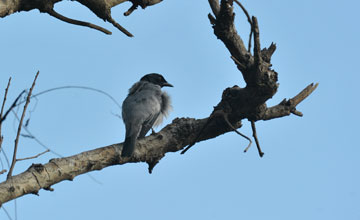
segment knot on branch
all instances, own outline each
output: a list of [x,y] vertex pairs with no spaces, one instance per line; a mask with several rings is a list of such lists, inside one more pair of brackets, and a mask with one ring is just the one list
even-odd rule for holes
[[44,170],[45,169],[43,165],[41,164],[35,164],[33,163],[28,169],[28,171],[32,171],[33,170],[39,173],[42,173]]

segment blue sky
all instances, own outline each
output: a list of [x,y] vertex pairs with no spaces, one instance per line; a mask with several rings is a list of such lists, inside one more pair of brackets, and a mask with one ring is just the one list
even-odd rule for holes
[[[290,1],[242,1],[250,14],[258,17],[262,47],[274,42],[279,46],[272,59],[273,67],[279,74],[279,92],[266,104],[270,106],[295,95],[312,82],[319,82],[319,88],[297,108],[304,113],[304,117],[291,116],[264,122],[257,122],[258,135],[265,155],[260,159],[254,146],[245,155],[243,151],[248,142],[234,133],[229,133],[196,145],[184,155],[169,153],[155,168],[153,174],[148,175],[146,164],[130,164],[112,167],[90,174],[102,184],[95,183],[88,175],[79,176],[72,182],[62,182],[53,186],[54,192],[40,191],[40,196],[28,195],[18,199],[17,219],[145,219],[277,219],[328,219],[360,220],[360,195],[358,125],[358,83],[360,79],[357,67],[360,35],[358,10],[360,3],[354,0],[340,2],[331,0],[305,1],[298,2]],[[120,103],[126,97],[128,88],[145,74],[151,72],[161,73],[175,88],[165,88],[172,97],[174,110],[163,126],[177,117],[205,118],[219,101],[223,90],[234,85],[245,86],[241,74],[236,68],[222,42],[216,39],[207,17],[210,10],[207,1],[184,0],[180,1],[165,0],[158,5],[136,11],[128,18],[121,15],[131,5],[126,3],[112,9],[112,14],[116,20],[134,34],[136,38],[128,38],[109,24],[103,22],[78,3],[67,1],[56,4],[56,10],[69,17],[92,22],[110,29],[114,35],[106,35],[97,31],[64,23],[37,11],[17,13],[0,20],[1,41],[0,94],[2,98],[8,78],[13,77],[8,100],[12,100],[25,88],[30,86],[36,71],[40,73],[34,93],[58,86],[73,85],[89,86],[106,91]],[[40,96],[37,103],[33,101],[29,129],[44,143],[63,156],[68,156],[92,149],[123,141],[125,132],[123,122],[112,114],[120,114],[119,108],[107,98],[94,92],[79,90],[62,90]],[[3,147],[7,155],[11,156],[16,125],[12,116],[3,125],[5,141]],[[23,138],[20,142],[18,157],[26,157],[42,152],[43,148],[32,140]],[[249,29],[246,19],[239,8],[235,6],[237,28],[246,43]],[[49,153],[40,158],[16,163],[15,174],[25,171],[32,163],[45,163],[56,156]],[[14,201],[3,205],[15,220]],[[245,121],[241,131],[250,137],[251,131],[249,122]],[[4,211],[0,209],[0,219],[7,219]],[[0,181],[4,181],[5,175],[0,175]],[[1,161],[6,164],[3,155]]]

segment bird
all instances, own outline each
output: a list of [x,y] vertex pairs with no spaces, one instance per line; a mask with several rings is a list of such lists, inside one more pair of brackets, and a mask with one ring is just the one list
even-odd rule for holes
[[137,139],[144,138],[150,129],[161,124],[164,117],[167,117],[171,109],[172,109],[170,96],[166,92],[161,90],[162,87],[173,87],[173,85],[167,82],[161,74],[155,73],[151,73],[145,75],[129,89],[129,92],[122,105],[122,116],[126,129],[125,140],[123,144],[123,148],[121,154],[122,157],[131,157],[133,154]]

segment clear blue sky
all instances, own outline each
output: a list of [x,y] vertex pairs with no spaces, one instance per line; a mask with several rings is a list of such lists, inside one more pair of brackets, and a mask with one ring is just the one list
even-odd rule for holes
[[[54,192],[40,191],[40,196],[27,195],[17,200],[19,220],[32,219],[157,219],[161,220],[206,219],[210,220],[231,219],[317,220],[360,219],[360,194],[358,125],[359,121],[358,84],[360,80],[358,66],[360,32],[358,28],[360,1],[350,0],[340,2],[331,0],[295,1],[243,0],[244,4],[251,15],[256,15],[259,21],[262,47],[275,42],[278,48],[273,57],[273,67],[279,74],[279,92],[266,104],[270,106],[295,95],[312,82],[320,82],[318,89],[297,108],[305,114],[303,118],[293,116],[257,123],[258,134],[265,156],[260,159],[254,146],[244,155],[247,141],[232,132],[198,144],[184,155],[169,153],[155,168],[153,174],[148,175],[146,164],[130,164],[108,168],[90,174],[103,184],[98,184],[87,175],[79,176],[72,182],[62,182],[53,186]],[[0,20],[1,36],[0,96],[2,98],[8,78],[13,77],[8,100],[13,100],[21,90],[30,86],[36,71],[41,70],[34,93],[55,87],[69,85],[89,86],[109,92],[120,104],[126,96],[128,88],[143,75],[150,72],[159,72],[176,87],[166,89],[172,97],[174,110],[164,125],[177,117],[205,118],[221,98],[222,91],[227,87],[235,85],[244,86],[244,82],[221,41],[217,40],[207,18],[210,8],[207,1],[184,0],[180,1],[165,0],[161,4],[134,12],[129,18],[121,15],[131,4],[124,4],[112,9],[113,17],[134,34],[136,38],[127,38],[113,27],[97,18],[86,8],[75,2],[65,1],[56,5],[56,10],[69,17],[89,21],[110,29],[114,34],[109,36],[91,29],[70,25],[35,11],[14,14]],[[28,128],[43,142],[61,155],[68,156],[92,149],[123,141],[125,132],[123,122],[112,114],[121,112],[109,99],[96,93],[79,90],[64,90],[40,96]],[[3,125],[5,141],[3,147],[7,155],[11,156],[16,125],[12,116]],[[43,148],[32,140],[23,138],[20,142],[19,157],[26,157],[42,152]],[[21,173],[33,163],[44,163],[56,156],[49,153],[38,159],[17,163],[14,173]],[[235,7],[238,32],[247,40],[249,26],[240,9]],[[14,201],[4,205],[14,220]],[[251,136],[250,123],[245,121],[241,132]],[[0,219],[7,219],[4,211],[0,209]],[[5,175],[0,175],[0,181],[4,181]],[[2,162],[6,165],[4,157],[0,156]],[[34,108],[34,100],[29,108]]]

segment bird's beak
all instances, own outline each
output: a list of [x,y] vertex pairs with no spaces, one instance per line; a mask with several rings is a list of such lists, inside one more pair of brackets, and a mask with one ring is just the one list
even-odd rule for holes
[[168,86],[166,87],[173,87],[173,85],[167,82],[165,83],[163,83],[162,86],[164,87]]

